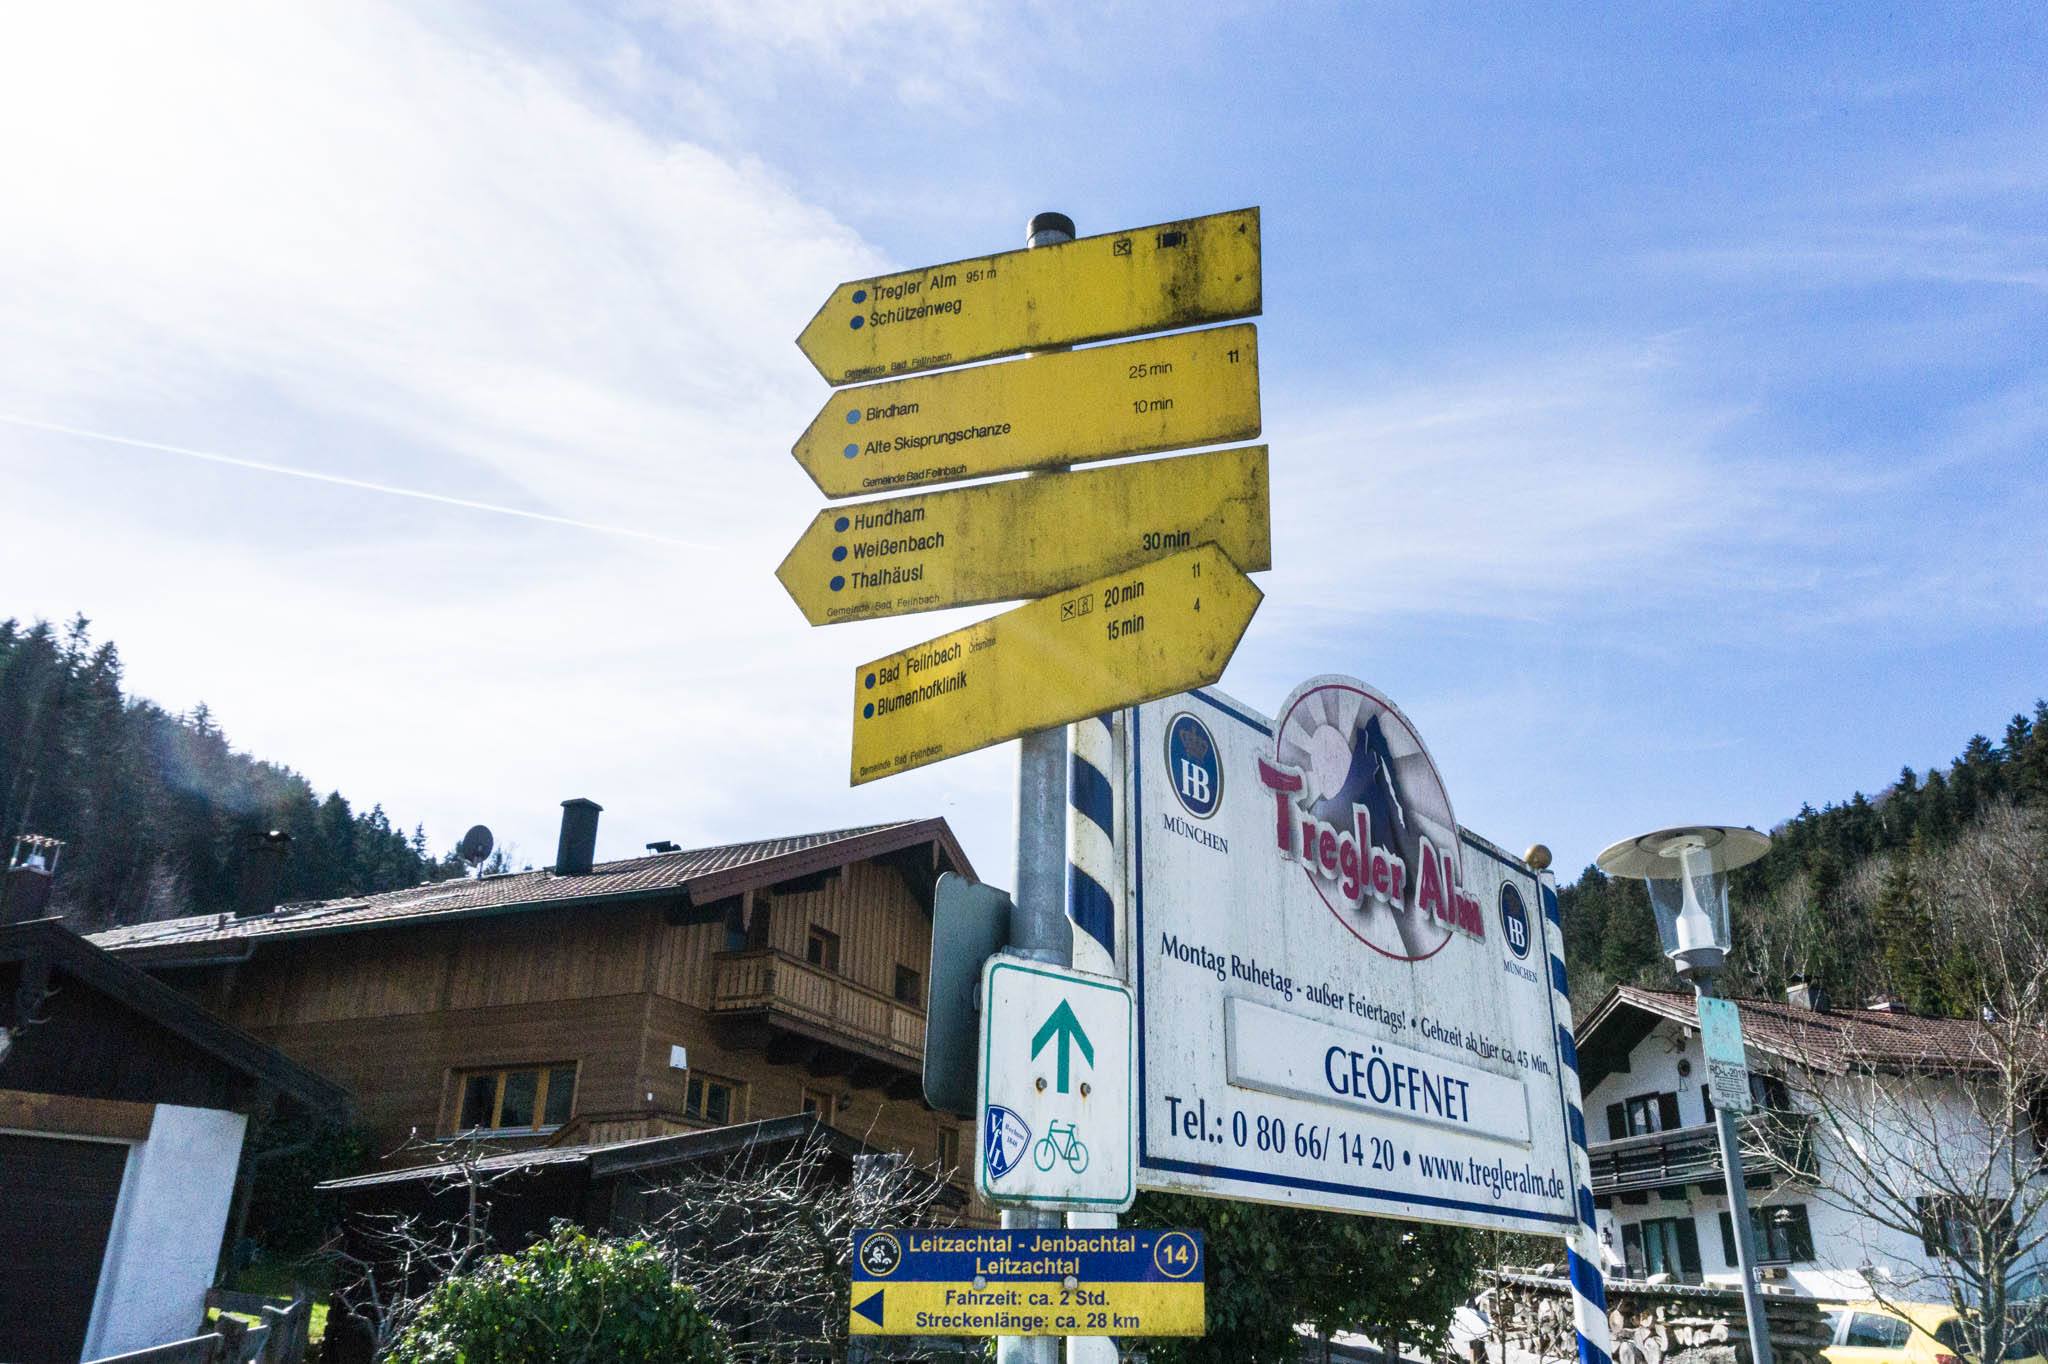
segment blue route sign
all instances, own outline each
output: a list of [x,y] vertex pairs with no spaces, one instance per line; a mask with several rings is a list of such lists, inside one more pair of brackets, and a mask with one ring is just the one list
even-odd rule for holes
[[1094,1336],[1200,1335],[1205,1328],[1204,1245],[1200,1230],[1056,1229],[872,1229],[855,1231],[850,1326],[855,1335],[1023,1335]]

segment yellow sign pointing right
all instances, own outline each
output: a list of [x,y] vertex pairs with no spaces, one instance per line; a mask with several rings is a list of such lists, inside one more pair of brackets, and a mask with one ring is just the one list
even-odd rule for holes
[[1240,324],[887,382],[835,393],[795,445],[792,454],[828,497],[836,498],[1082,462],[1254,438],[1261,428],[1256,327]]
[[1263,596],[1215,544],[1190,549],[1028,604],[864,665],[855,671],[851,783],[858,785],[1043,729],[1217,681]]

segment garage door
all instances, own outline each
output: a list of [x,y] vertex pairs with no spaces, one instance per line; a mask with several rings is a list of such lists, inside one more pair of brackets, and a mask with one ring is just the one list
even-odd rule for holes
[[10,1364],[76,1364],[80,1357],[129,1148],[123,1144],[0,1134],[0,1245],[9,1248],[0,1275],[0,1360]]

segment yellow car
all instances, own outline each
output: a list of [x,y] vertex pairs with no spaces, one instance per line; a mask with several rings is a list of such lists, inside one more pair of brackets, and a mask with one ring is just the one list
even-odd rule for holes
[[[1827,1364],[1965,1364],[1969,1359],[1967,1326],[1952,1306],[1944,1304],[1902,1303],[1887,1306],[1868,1301],[1832,1307],[1827,1313],[1832,1329],[1832,1343],[1819,1352]],[[2012,1364],[2047,1364],[2034,1332],[2017,1333],[2008,1341],[2004,1358]]]

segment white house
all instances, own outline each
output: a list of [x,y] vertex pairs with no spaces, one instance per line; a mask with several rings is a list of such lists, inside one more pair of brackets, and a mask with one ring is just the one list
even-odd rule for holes
[[[1765,1287],[1827,1299],[1870,1298],[1873,1277],[1884,1294],[1919,1299],[1938,1266],[1937,1231],[1924,1240],[1856,1215],[1822,1190],[1845,1183],[1845,1169],[1824,1123],[1815,1121],[1816,1094],[1837,1110],[1867,1115],[1875,1145],[1910,1154],[1932,1111],[1942,1132],[1963,1133],[1980,1124],[1953,1078],[1925,1078],[1972,1054],[1976,1021],[1918,1016],[1891,1005],[1834,1011],[1811,987],[1800,986],[1782,1003],[1739,1002],[1754,1099],[1759,1109],[1749,1140],[1767,1139],[1808,1177],[1775,1179],[1744,1162]],[[1618,987],[1603,999],[1577,1031],[1597,1221],[1611,1276],[1637,1278],[1665,1274],[1680,1282],[1737,1284],[1740,1278],[1692,994]],[[1889,1112],[1889,1096],[1909,1092],[1916,1110]],[[1930,1199],[1943,1187],[1928,1177]]]
[[136,968],[63,928],[55,918],[0,926],[0,1247],[0,1358],[22,1364],[74,1364],[198,1335],[234,1207],[246,1203],[252,1167],[243,1150],[251,1121],[281,1105],[339,1123],[349,1115],[349,1095]]

